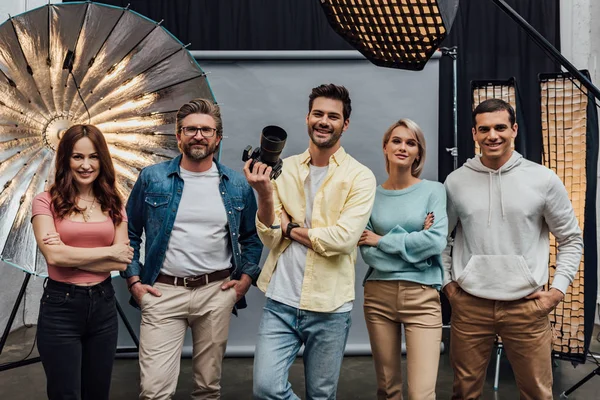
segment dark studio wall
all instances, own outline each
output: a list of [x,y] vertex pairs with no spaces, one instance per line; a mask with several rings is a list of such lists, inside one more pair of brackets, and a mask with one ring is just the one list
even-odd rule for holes
[[124,7],[130,4],[130,9],[156,21],[164,20],[162,25],[185,44],[191,43],[190,50],[227,50],[231,51],[242,50],[352,50],[352,48],[331,29],[318,1],[312,0],[102,0],[101,3]]
[[[443,46],[458,46],[458,136],[459,166],[475,153],[471,133],[471,81],[495,79],[505,80],[511,77],[516,79],[518,92],[517,101],[520,126],[515,148],[529,159],[541,163],[542,146],[540,96],[539,92],[538,73],[555,72],[561,70],[527,35],[510,17],[506,15],[489,0],[461,0],[456,19]],[[560,51],[559,0],[507,0],[508,4],[512,7],[553,45]],[[443,57],[440,66],[439,149],[453,147],[452,93],[452,63],[449,57]],[[450,154],[443,151],[439,153],[439,178],[442,182],[453,169],[453,162]]]

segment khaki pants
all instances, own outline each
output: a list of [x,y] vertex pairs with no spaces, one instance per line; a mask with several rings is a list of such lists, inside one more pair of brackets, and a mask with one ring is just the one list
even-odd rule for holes
[[403,323],[406,338],[407,362],[408,397],[412,400],[435,399],[435,390],[440,354],[440,347],[442,328],[441,309],[438,291],[431,287],[407,281],[366,281],[364,292],[364,313],[372,350],[377,379],[377,399],[402,399],[401,344],[401,327]]
[[193,343],[193,367],[195,388],[192,394],[192,399],[219,399],[222,361],[226,346],[231,313],[236,297],[234,289],[223,291],[220,287],[226,280],[213,282],[197,288],[188,288],[159,283],[153,285],[162,292],[162,297],[155,297],[148,293],[143,296],[141,302],[142,314],[139,355],[141,386],[140,399],[170,399],[174,396],[180,369],[180,357],[187,327],[191,327]]
[[542,400],[552,400],[552,384],[551,355],[552,335],[548,315],[548,310],[544,310],[538,300],[496,301],[475,297],[459,289],[450,299],[452,307],[450,354],[454,372],[453,399],[479,399],[482,393],[486,371],[492,352],[496,334],[501,336],[503,345],[514,372],[521,399]]

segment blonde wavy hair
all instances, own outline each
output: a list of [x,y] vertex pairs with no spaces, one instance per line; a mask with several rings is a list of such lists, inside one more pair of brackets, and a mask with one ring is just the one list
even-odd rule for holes
[[[403,118],[391,125],[386,131],[383,137],[383,148],[384,150],[391,137],[392,132],[399,127],[404,127],[410,131],[415,137],[417,141],[419,153],[411,168],[411,174],[415,177],[419,177],[422,172],[425,163],[426,149],[426,144],[424,135],[418,124],[411,120],[406,118]],[[386,154],[384,156],[386,171],[389,175],[389,161]]]

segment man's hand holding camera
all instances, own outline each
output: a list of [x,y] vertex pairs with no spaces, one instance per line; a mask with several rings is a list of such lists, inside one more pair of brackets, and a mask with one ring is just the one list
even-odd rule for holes
[[259,197],[259,201],[263,201],[272,198],[273,189],[270,178],[272,168],[261,162],[255,162],[250,170],[253,159],[248,159],[245,163],[243,170],[246,178],[251,187],[256,191]]
[[248,159],[245,163],[243,171],[248,182],[253,189],[257,192],[258,198],[258,209],[257,216],[260,221],[267,226],[272,226],[275,219],[274,212],[273,193],[273,189],[270,177],[272,168],[261,162],[257,162],[252,159]]

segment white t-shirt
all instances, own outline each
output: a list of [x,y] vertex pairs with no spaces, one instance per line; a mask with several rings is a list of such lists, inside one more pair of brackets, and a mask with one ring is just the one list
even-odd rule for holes
[[180,167],[180,174],[184,182],[184,186],[181,199],[170,237],[161,273],[178,277],[187,277],[200,275],[230,268],[232,255],[229,243],[228,221],[219,188],[220,178],[215,162],[206,172],[192,172]]
[[[299,308],[308,248],[293,240],[292,242],[279,257],[276,268],[269,284],[266,295],[267,297],[292,307]],[[310,172],[304,184],[306,204],[306,212],[305,216],[304,227],[311,229],[312,210],[315,197],[328,171],[328,166],[320,167],[310,165]],[[337,313],[350,311],[353,305],[353,301],[349,301],[332,312]]]

